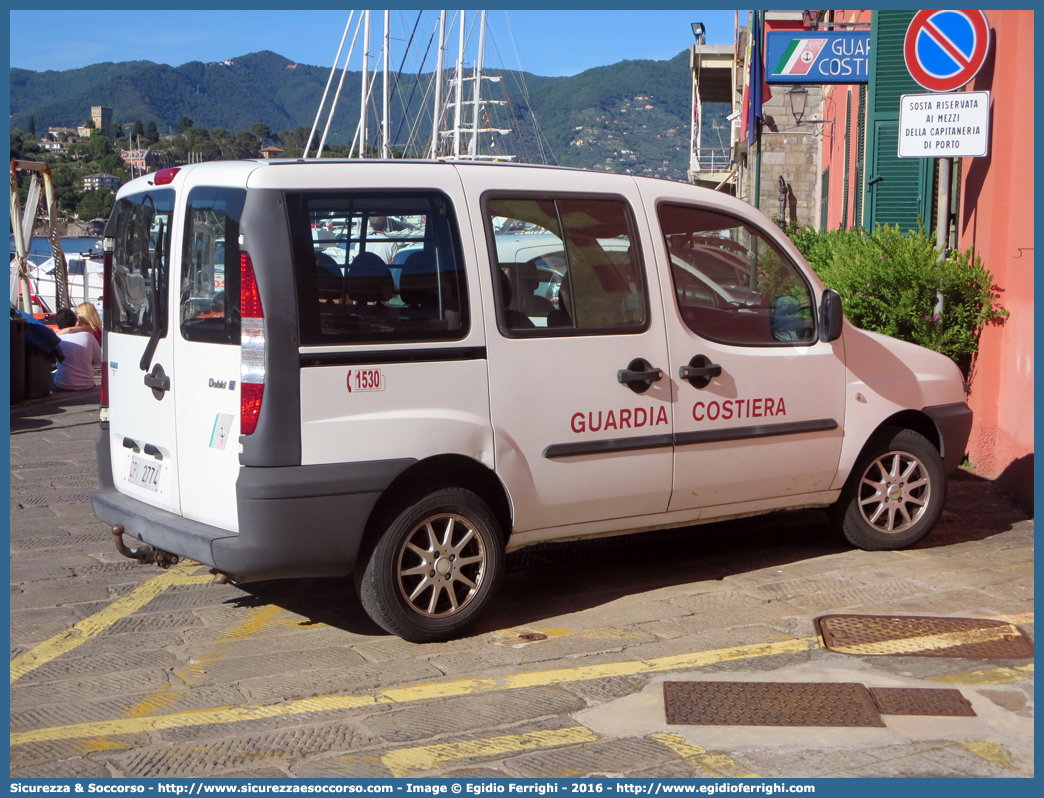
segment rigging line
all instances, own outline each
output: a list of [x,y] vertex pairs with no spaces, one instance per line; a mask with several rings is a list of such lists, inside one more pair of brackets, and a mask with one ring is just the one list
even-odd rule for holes
[[[414,89],[411,93],[407,106],[411,106],[414,92],[421,81],[422,70],[438,27],[437,21],[433,30],[422,62],[415,78]],[[411,120],[405,151],[409,152],[421,123],[420,114],[416,118]],[[438,78],[433,71],[433,76],[425,88],[420,104],[422,110],[426,108],[429,94],[433,89],[434,83]],[[433,129],[435,129],[435,122],[433,118]],[[424,121],[427,121],[426,112]],[[425,157],[423,152],[420,157]],[[398,130],[396,136],[398,139]]]
[[[403,107],[403,114],[401,118],[393,140],[397,142],[403,126],[409,114],[409,110],[426,61],[435,33],[434,27],[419,67],[408,99]],[[409,39],[411,44],[420,21],[420,14],[418,14],[417,21],[414,26],[414,30]],[[399,84],[399,79],[397,75],[396,82],[396,90]],[[400,75],[402,70],[402,64],[400,67]],[[402,62],[405,63],[405,54]],[[407,51],[410,45],[408,43]],[[402,101],[400,96],[400,105]]]
[[549,141],[543,131],[532,107],[532,102],[528,87],[524,77],[522,59],[515,39],[513,35],[513,30],[506,10],[505,15],[508,31],[520,70],[517,74],[516,81],[520,83],[522,94],[530,111],[532,122],[537,134],[537,144],[540,149],[541,157],[546,165],[547,161],[544,157],[544,144],[556,164],[560,164]]
[[[351,153],[354,148],[357,141],[359,142],[359,151],[361,156],[365,142],[365,134],[362,130],[362,120],[361,115],[357,125],[356,133],[352,141],[351,149],[349,151],[349,158],[351,157]],[[366,95],[371,104],[374,111],[376,114],[376,108],[375,101],[373,97],[373,87],[377,77],[381,73],[375,69],[373,76],[370,80]],[[380,57],[380,51],[377,56]]]
[[[508,89],[507,82],[504,78],[502,71],[497,71],[501,79],[501,84],[511,117],[513,126],[517,133],[519,142],[521,149],[526,150],[526,142],[522,130],[522,125],[515,112]],[[503,64],[504,60],[500,52],[498,44],[491,31],[490,37],[497,55]],[[519,153],[520,158],[524,156]],[[493,112],[496,114],[496,107]]]
[[338,85],[320,143],[317,149],[315,158],[320,159],[322,154],[336,109],[350,61],[357,39],[360,28],[363,21],[364,16],[361,12],[356,27],[356,28],[347,58]]
[[337,70],[337,66],[343,47],[348,32],[354,15],[354,9],[350,13],[336,56],[327,81],[326,86],[311,129],[303,155],[303,159],[307,159],[308,155],[321,114],[326,101],[329,90],[333,77]]
[[[415,139],[421,128],[419,119],[411,121],[409,134],[407,140],[406,147],[406,151],[413,147]],[[429,81],[420,102],[421,109],[425,107],[433,90],[433,82]],[[420,157],[424,157],[423,152]],[[427,116],[424,120],[427,121]]]
[[[408,41],[390,93],[392,98],[397,97],[400,80],[405,63],[423,12],[423,10],[418,12],[418,15],[413,27],[410,37]],[[402,125],[401,119],[399,126],[392,141],[397,141]],[[403,107],[403,120],[408,113],[408,106]],[[399,96],[400,106],[402,101]],[[427,54],[425,52],[425,60]],[[391,146],[391,141],[388,145]]]
[[[527,86],[525,82],[523,61],[513,34],[513,30],[508,12],[504,10],[504,15],[511,44],[519,70],[511,74],[533,118],[534,130],[537,148],[541,160],[545,165],[547,164],[540,130],[533,112]],[[513,117],[514,113],[513,105],[511,106]],[[505,94],[508,93],[505,87]],[[521,132],[521,125],[518,126]]]

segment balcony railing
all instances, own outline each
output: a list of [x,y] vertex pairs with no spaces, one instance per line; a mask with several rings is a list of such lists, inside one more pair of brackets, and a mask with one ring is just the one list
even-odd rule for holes
[[731,165],[732,153],[731,148],[715,147],[717,148],[700,148],[692,152],[690,162],[690,170],[694,173],[717,173],[729,171]]

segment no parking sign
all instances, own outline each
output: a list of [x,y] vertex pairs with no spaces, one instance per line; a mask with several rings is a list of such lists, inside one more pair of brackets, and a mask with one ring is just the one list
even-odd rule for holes
[[910,74],[918,84],[933,92],[953,91],[967,84],[978,72],[986,59],[989,43],[989,24],[984,12],[975,10],[921,10],[915,15],[907,31],[904,46],[905,61]]

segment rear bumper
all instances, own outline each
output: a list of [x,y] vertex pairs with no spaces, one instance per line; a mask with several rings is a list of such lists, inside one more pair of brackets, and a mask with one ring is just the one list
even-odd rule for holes
[[206,564],[242,582],[279,578],[346,575],[353,570],[369,516],[380,495],[398,475],[416,461],[409,459],[343,464],[264,468],[241,467],[235,490],[240,530],[239,534],[188,519],[122,494],[115,487],[111,471],[108,432],[104,425],[97,447],[101,488],[90,496],[94,512],[105,524],[123,524],[126,534],[159,549]]
[[965,402],[925,407],[922,411],[930,417],[937,427],[941,444],[941,454],[947,475],[954,472],[960,465],[964,457],[972,426],[973,413]]

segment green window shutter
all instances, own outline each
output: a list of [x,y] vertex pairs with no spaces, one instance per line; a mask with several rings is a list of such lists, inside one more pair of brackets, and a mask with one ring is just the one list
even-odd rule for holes
[[905,64],[903,49],[906,31],[915,12],[902,10],[873,11],[872,17],[871,54],[868,96],[868,139],[869,151],[865,192],[866,206],[866,226],[871,229],[877,224],[898,225],[904,233],[917,227],[918,217],[930,224],[932,165],[932,158],[899,159],[897,154],[900,98],[903,93],[926,93],[910,76]]
[[[927,222],[927,214],[930,207],[930,188],[932,159],[900,159],[895,155],[898,145],[899,121],[882,121],[875,122],[873,145],[877,158],[872,179],[877,181],[869,190],[869,207],[871,222],[898,226],[902,234],[917,229],[919,216]],[[928,199],[928,208],[924,207]]]
[[863,227],[862,204],[864,189],[862,177],[864,172],[865,147],[867,87],[864,83],[859,89],[857,117],[857,129],[855,179],[854,185],[855,197],[853,223],[855,227]]
[[829,167],[822,173],[822,186],[821,217],[820,231],[827,231],[828,215],[829,179]]
[[841,224],[840,226],[843,230],[848,229],[848,218],[850,167],[850,145],[851,123],[851,90],[847,94],[844,147],[844,171],[843,194],[843,204]]

